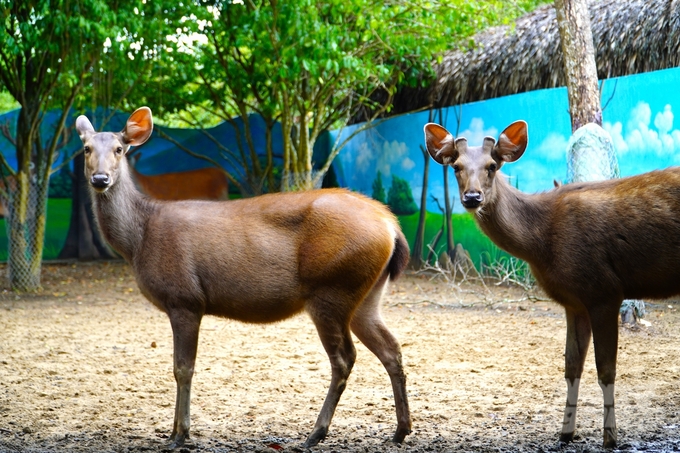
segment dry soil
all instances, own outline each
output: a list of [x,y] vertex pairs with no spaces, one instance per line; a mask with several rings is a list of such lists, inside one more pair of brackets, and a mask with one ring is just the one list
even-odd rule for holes
[[[312,451],[359,452],[557,451],[572,452],[598,451],[601,440],[602,402],[591,349],[582,381],[576,443],[564,446],[557,442],[567,388],[562,377],[565,323],[561,307],[516,288],[452,284],[422,275],[409,275],[392,284],[384,301],[384,317],[402,343],[414,431],[400,447],[389,442],[396,425],[389,378],[377,359],[357,341],[358,359],[332,423],[328,438]],[[140,295],[128,265],[116,263],[46,265],[43,270],[43,292],[18,295],[5,289],[0,296],[0,452],[165,452],[173,418],[175,385],[172,373],[171,331],[167,318]],[[192,437],[182,452],[281,451],[298,453],[315,420],[329,384],[330,365],[312,324],[304,314],[273,325],[248,325],[207,316],[203,321],[192,398]],[[680,317],[673,301],[648,303],[648,326],[621,327],[616,396],[620,446],[622,451],[671,451],[680,449],[680,325]]]

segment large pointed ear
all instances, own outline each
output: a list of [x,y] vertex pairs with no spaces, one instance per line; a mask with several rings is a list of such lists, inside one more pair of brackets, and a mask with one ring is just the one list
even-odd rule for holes
[[507,162],[513,162],[519,159],[523,154],[526,149],[528,142],[528,127],[525,121],[519,120],[508,126],[500,135],[497,143],[494,149],[494,153],[498,159]]
[[95,130],[88,118],[84,115],[80,115],[76,120],[75,126],[80,138],[84,142],[93,134],[95,133]]
[[429,154],[436,162],[442,165],[446,165],[454,161],[458,158],[458,152],[454,141],[454,137],[443,127],[434,123],[429,123],[424,126],[424,128],[426,147]]
[[124,129],[121,133],[126,144],[132,146],[137,146],[142,144],[148,140],[153,130],[153,124],[151,110],[147,107],[141,107],[133,112],[129,118]]

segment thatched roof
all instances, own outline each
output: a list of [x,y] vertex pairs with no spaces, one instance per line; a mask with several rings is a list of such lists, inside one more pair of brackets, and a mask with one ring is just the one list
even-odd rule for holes
[[[437,79],[432,85],[420,89],[406,88],[397,94],[392,115],[430,107],[444,107],[539,89],[565,86],[559,35],[553,5],[546,5],[518,19],[514,27],[505,26],[488,29],[474,37],[475,47],[470,50],[453,50],[445,55],[441,64],[436,65]],[[593,0],[590,5],[591,21],[599,78],[602,79],[680,66],[680,0]]]

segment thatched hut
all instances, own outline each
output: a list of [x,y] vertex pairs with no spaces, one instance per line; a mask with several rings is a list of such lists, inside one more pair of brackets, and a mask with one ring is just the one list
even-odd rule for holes
[[[436,80],[427,87],[402,89],[397,93],[392,114],[402,113],[434,107],[444,107],[545,88],[565,86],[561,47],[555,12],[553,5],[545,5],[518,19],[514,25],[491,28],[473,37],[475,45],[467,50],[453,50],[445,54],[441,63],[436,65]],[[591,21],[599,79],[603,79],[680,66],[680,0],[593,0],[590,5]]]

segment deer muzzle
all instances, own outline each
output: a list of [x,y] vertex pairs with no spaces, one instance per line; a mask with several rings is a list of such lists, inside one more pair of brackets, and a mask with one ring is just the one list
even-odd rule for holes
[[111,183],[111,179],[109,175],[101,173],[98,173],[91,176],[90,182],[91,186],[98,191],[102,192],[108,189]]
[[463,205],[467,209],[475,209],[479,207],[483,200],[483,195],[479,192],[467,192],[463,194],[461,201]]

